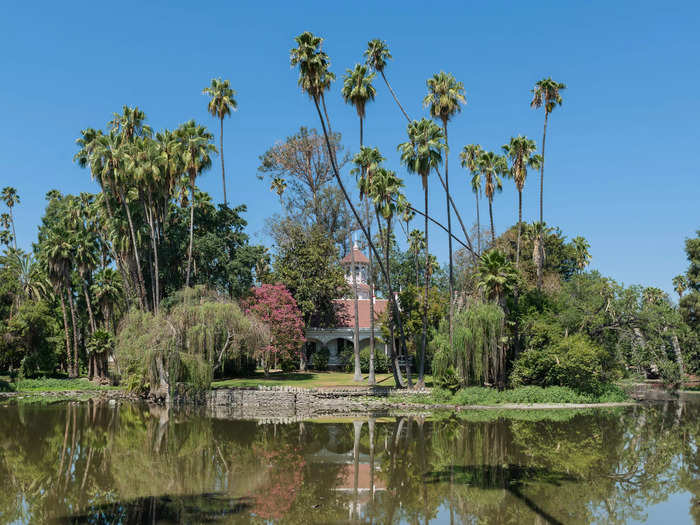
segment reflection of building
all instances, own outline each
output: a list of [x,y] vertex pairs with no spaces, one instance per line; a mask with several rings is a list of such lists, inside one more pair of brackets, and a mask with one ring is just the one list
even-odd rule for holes
[[[351,289],[348,297],[335,300],[338,312],[338,326],[330,328],[308,328],[305,335],[308,342],[315,346],[314,351],[326,346],[329,351],[329,367],[335,367],[342,365],[340,355],[347,344],[352,349],[355,317],[352,289],[353,270],[355,274],[358,297],[358,312],[360,349],[368,347],[370,334],[370,300],[374,301],[375,322],[386,309],[388,300],[371,297],[371,290],[368,283],[369,261],[355,244],[352,255],[348,254],[340,261],[345,271],[345,277]],[[379,323],[375,323],[375,339],[381,335]],[[355,267],[351,264],[353,255],[355,260]]]

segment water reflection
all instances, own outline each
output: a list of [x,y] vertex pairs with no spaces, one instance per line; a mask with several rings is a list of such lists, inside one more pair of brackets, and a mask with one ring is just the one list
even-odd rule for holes
[[196,410],[169,411],[160,407],[125,404],[72,403],[46,406],[26,405],[0,406],[0,523],[197,523],[206,522],[235,523],[261,522],[302,523],[426,523],[439,518],[442,523],[623,523],[646,520],[649,506],[663,504],[674,494],[688,495],[689,505],[671,507],[665,516],[674,523],[700,523],[700,452],[698,448],[700,404],[667,402],[620,409],[579,412],[524,412],[506,415],[478,412],[427,419],[423,417],[375,417],[281,424],[227,419],[224,413],[213,417]]

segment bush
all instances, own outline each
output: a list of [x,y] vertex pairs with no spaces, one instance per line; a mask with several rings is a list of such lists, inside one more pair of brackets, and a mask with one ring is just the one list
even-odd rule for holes
[[[375,348],[375,359],[374,363],[375,367],[375,373],[388,373],[390,369],[389,366],[389,359],[385,354],[382,347],[381,349],[378,344]],[[344,370],[347,372],[354,372],[354,355],[351,345],[348,350],[344,351],[341,356],[344,364]],[[361,372],[366,374],[369,373],[370,352],[369,348],[360,349],[360,360]]]
[[319,371],[324,371],[328,369],[328,365],[329,357],[330,353],[328,348],[325,346],[313,353],[311,360],[311,364],[313,369]]
[[453,393],[460,389],[461,385],[461,381],[453,367],[450,366],[443,370],[441,375],[435,377],[435,382],[440,388]]
[[575,334],[543,347],[526,350],[515,362],[510,378],[513,387],[531,385],[544,387],[551,386],[561,386],[568,387],[578,392],[597,395],[601,393],[608,378],[605,373],[604,367],[605,351],[583,334]]

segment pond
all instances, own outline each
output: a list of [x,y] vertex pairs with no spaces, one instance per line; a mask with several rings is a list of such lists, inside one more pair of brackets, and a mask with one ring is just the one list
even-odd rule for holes
[[161,407],[127,403],[76,402],[44,405],[14,404],[0,406],[0,523],[410,523],[640,523],[700,523],[700,402],[656,402],[615,409],[503,412],[485,411],[427,416],[383,417],[379,414],[351,419],[281,422],[230,419],[225,412],[210,413],[196,409],[168,410]]

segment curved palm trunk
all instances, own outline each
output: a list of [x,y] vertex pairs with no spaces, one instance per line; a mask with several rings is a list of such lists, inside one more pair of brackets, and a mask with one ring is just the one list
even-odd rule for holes
[[79,372],[78,349],[78,339],[76,315],[74,305],[73,303],[72,288],[69,283],[68,288],[68,301],[71,314],[71,321],[73,333],[73,368],[71,372],[71,377],[78,377]]
[[190,217],[189,238],[188,259],[187,263],[186,284],[186,288],[189,288],[191,267],[192,259],[193,237],[194,211],[194,202],[195,196],[194,177],[192,177],[191,184],[191,191],[192,197],[190,207]]
[[382,69],[380,72],[385,83],[396,103],[401,111],[408,122],[412,121],[411,120],[409,116],[400,103],[394,91],[391,87]]
[[[542,160],[540,170],[540,223],[544,225],[543,216],[543,182],[545,158],[545,150],[546,136],[548,120],[548,112],[545,105],[545,118],[543,131],[542,148],[541,157],[542,155]],[[538,233],[540,250],[540,253],[538,258],[537,275],[537,288],[541,290],[543,283],[543,267],[544,257],[542,252],[543,240],[541,233]]]
[[425,215],[424,219],[425,241],[425,282],[422,326],[422,340],[419,364],[419,368],[418,387],[424,387],[425,355],[427,343],[427,322],[428,300],[430,279],[429,262],[428,222],[428,192],[427,177],[424,176],[423,180],[424,190],[424,203]]
[[495,247],[495,231],[493,218],[492,205],[492,198],[489,198],[489,210],[490,224],[491,232],[492,244],[491,248]]
[[[347,203],[367,240],[370,251],[377,255],[377,250],[372,240],[364,226],[357,211],[353,205],[341,178],[338,170],[328,134],[328,130],[321,111],[318,97],[314,97],[313,99],[322,127],[326,144],[331,160],[334,175]],[[391,297],[391,303],[398,320],[398,324],[402,346],[405,348],[405,336],[402,321],[400,317],[398,305],[395,298]],[[396,367],[392,371],[396,385],[400,387],[404,387],[404,383],[400,375],[400,371]],[[387,274],[380,260],[378,259],[380,270],[385,278]]]
[[223,140],[223,116],[220,119],[220,153],[221,157],[222,177],[223,194],[224,200],[224,205],[227,206],[226,184],[225,181],[224,159]]
[[354,252],[354,244],[351,238],[351,246],[350,250],[351,258],[352,284],[353,291],[354,315],[353,349],[354,351],[354,374],[353,381],[358,382],[362,381],[359,344],[359,305],[357,287],[357,280],[355,259]]
[[64,296],[64,292],[65,291],[61,290],[60,295],[60,301],[62,313],[65,336],[66,351],[67,359],[67,370],[69,374],[72,374],[72,357],[70,341],[70,336],[68,323],[65,302]]
[[146,307],[146,297],[145,288],[138,250],[138,247],[130,209],[124,195],[123,191],[121,191],[120,196],[127,215],[131,238],[134,249],[134,257],[137,270],[139,297],[142,309]]
[[447,125],[446,121],[443,121],[443,128],[445,135],[445,184],[446,202],[447,216],[448,238],[449,262],[449,301],[448,324],[449,346],[451,350],[453,347],[453,328],[454,306],[454,297],[453,256],[451,222],[450,196],[449,185],[448,165],[449,151]]
[[[375,286],[373,274],[373,257],[371,251],[368,254],[369,265],[368,266],[368,272],[370,291],[370,301],[369,305],[370,315],[370,336],[369,340],[370,350],[369,375],[369,384],[372,385],[376,384],[374,367],[375,345],[375,313],[374,308],[375,290]],[[368,233],[371,237],[371,218],[369,212],[369,203],[367,200],[366,208],[367,224]],[[388,273],[390,269],[386,268],[386,272]],[[378,228],[380,227],[378,223]]]

